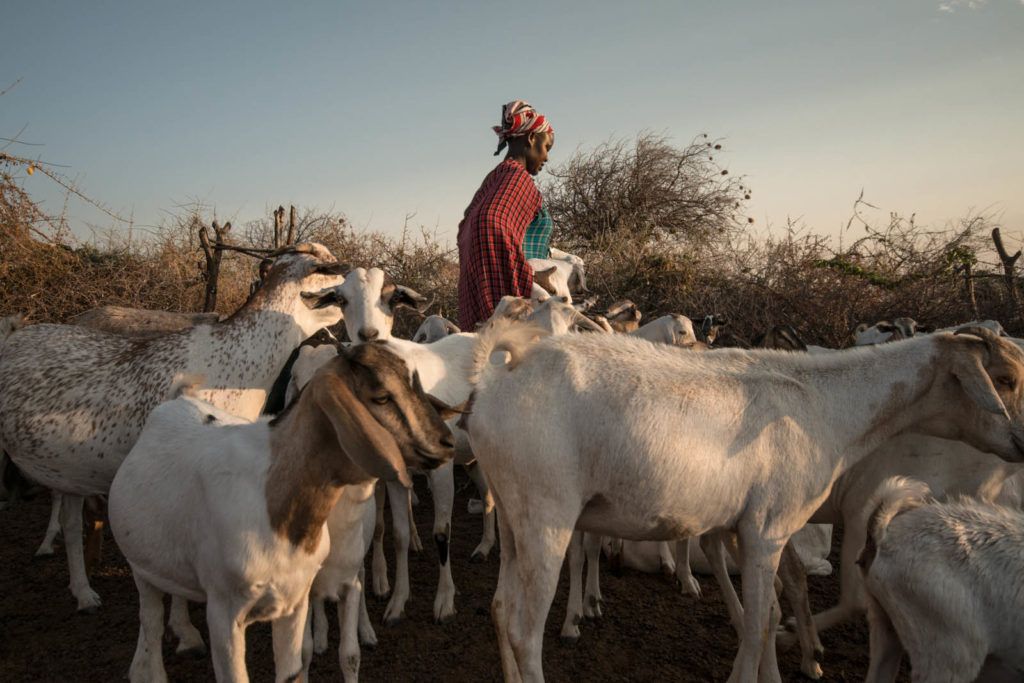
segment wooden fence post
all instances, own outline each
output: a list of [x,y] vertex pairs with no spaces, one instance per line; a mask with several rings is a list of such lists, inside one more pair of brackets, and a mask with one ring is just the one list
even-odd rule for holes
[[284,210],[283,206],[279,206],[277,210],[274,213],[274,248],[275,250],[281,247],[280,241],[284,225]]
[[1014,268],[1016,262],[1020,257],[1022,253],[1019,249],[1013,256],[1009,256],[1002,242],[999,227],[993,229],[992,236],[995,245],[1004,270],[1004,281],[1011,301],[1013,305],[1017,323],[1021,323],[1022,315],[1018,289],[1015,281]]
[[199,231],[199,237],[206,259],[206,270],[205,274],[206,286],[203,312],[212,312],[216,311],[217,289],[222,251],[221,247],[226,244],[225,237],[232,227],[229,221],[222,228],[216,221],[212,221],[215,242],[211,244],[208,231],[206,226],[202,226]]

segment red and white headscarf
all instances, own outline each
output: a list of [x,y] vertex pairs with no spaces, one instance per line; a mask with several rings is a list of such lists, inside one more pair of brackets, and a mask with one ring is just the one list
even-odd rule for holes
[[542,133],[552,131],[551,125],[547,122],[546,117],[540,114],[529,104],[520,100],[516,100],[503,105],[502,110],[501,125],[493,127],[494,132],[498,135],[499,139],[498,147],[494,155],[498,155],[507,144],[508,139],[525,135],[531,132]]

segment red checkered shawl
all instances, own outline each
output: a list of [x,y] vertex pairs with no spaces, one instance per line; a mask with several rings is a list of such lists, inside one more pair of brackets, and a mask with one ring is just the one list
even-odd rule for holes
[[507,160],[497,166],[485,179],[475,195],[459,225],[458,240],[460,269],[458,291],[459,322],[462,331],[473,331],[478,323],[487,319],[503,295],[530,296],[534,273],[524,258],[522,246],[525,230],[540,209],[541,195],[528,172],[518,162]]

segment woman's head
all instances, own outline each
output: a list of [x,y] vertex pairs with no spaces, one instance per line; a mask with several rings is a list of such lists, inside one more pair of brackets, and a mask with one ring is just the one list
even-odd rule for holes
[[548,159],[548,152],[552,147],[554,139],[553,131],[539,133],[532,131],[525,135],[509,139],[508,144],[508,157],[521,161],[525,169],[532,175],[537,175]]
[[507,145],[509,149],[508,157],[520,160],[531,175],[536,175],[547,160],[548,151],[552,147],[554,139],[553,129],[545,116],[541,115],[529,104],[523,101],[517,100],[503,105],[500,125],[492,127],[500,140],[495,156]]

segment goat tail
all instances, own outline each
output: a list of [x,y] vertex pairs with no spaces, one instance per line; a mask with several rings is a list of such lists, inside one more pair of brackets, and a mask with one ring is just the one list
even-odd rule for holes
[[856,561],[866,573],[877,552],[877,548],[883,541],[890,522],[900,513],[923,506],[929,501],[932,491],[926,483],[909,477],[897,476],[886,479],[870,500],[867,509],[872,510],[868,518],[865,545]]
[[514,369],[520,361],[527,348],[540,338],[551,333],[535,326],[505,319],[497,319],[490,322],[478,332],[479,339],[473,350],[473,359],[470,380],[474,385],[479,381],[489,361],[491,354],[498,351],[506,351],[510,357],[507,363],[508,370]]
[[167,399],[174,399],[183,396],[190,396],[195,397],[198,390],[206,381],[206,376],[201,374],[178,373],[174,378]]

